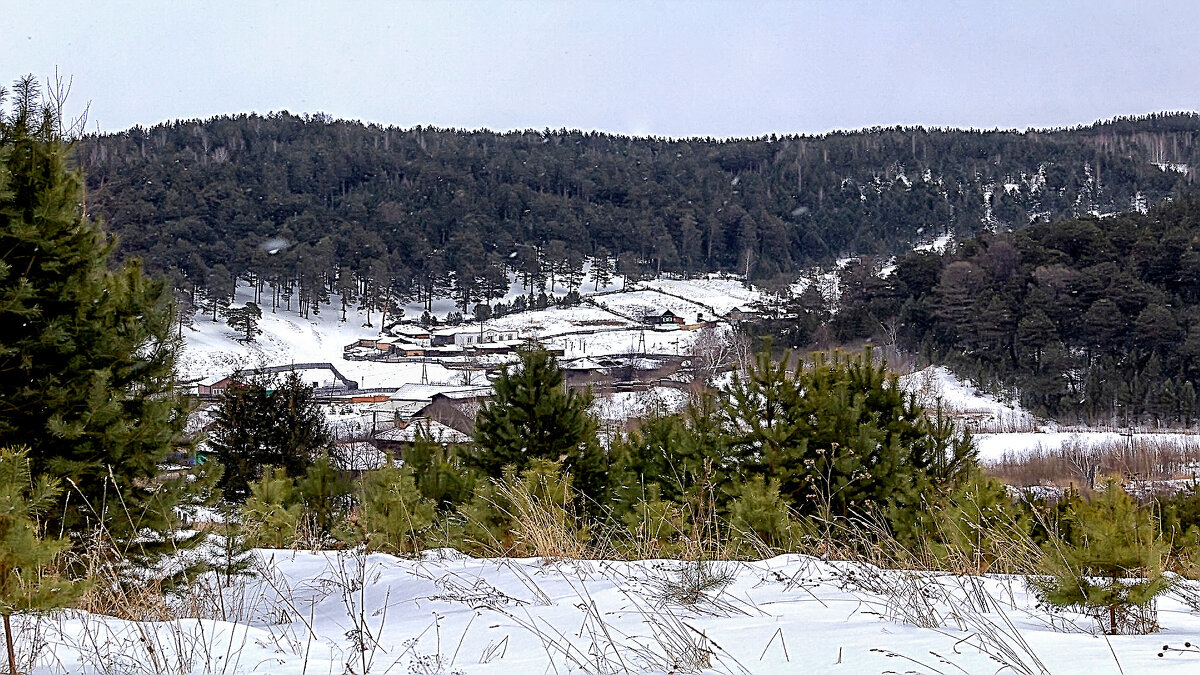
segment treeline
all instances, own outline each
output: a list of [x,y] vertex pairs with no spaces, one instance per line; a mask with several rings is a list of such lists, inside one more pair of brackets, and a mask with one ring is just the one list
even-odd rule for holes
[[1190,113],[1123,119],[1076,129],[1018,132],[899,128],[737,140],[640,138],[565,130],[498,133],[422,127],[404,129],[283,113],[182,121],[82,139],[76,153],[88,180],[87,209],[119,237],[118,256],[142,256],[151,272],[168,274],[190,299],[227,300],[238,278],[270,293],[274,304],[306,311],[333,297],[384,309],[391,297],[415,300],[453,292],[463,308],[492,299],[514,271],[535,287],[577,278],[585,258],[599,258],[625,274],[732,270],[759,281],[783,280],[805,266],[845,253],[887,253],[950,229],[964,237],[984,227],[1001,230],[1093,212],[1118,212],[1180,194],[1192,184],[1200,118]]
[[922,353],[950,365],[963,375],[1020,393],[1020,402],[1032,411],[1059,419],[1093,422],[1190,424],[1200,416],[1197,398],[1200,373],[1200,199],[1188,198],[1160,206],[1145,215],[1133,213],[1110,218],[1088,217],[1039,225],[1012,232],[985,232],[962,242],[946,254],[914,253],[900,259],[890,276],[873,276],[869,260],[847,266],[842,275],[842,310],[831,322],[837,339],[871,338]]

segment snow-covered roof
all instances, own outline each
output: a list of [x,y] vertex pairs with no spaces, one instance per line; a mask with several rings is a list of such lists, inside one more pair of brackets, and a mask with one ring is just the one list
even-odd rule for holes
[[430,401],[434,395],[476,389],[476,385],[426,384],[407,383],[401,386],[389,396],[392,401]]
[[585,357],[564,363],[563,367],[569,370],[604,370],[606,367],[590,357]]
[[400,427],[389,429],[376,435],[376,440],[406,443],[416,442],[418,435],[424,436],[443,443],[466,443],[470,441],[470,437],[463,433],[431,419],[425,418],[417,418]]
[[401,324],[390,327],[390,331],[395,334],[402,336],[427,336],[431,333],[428,329],[418,325],[410,324]]
[[478,386],[468,389],[464,389],[455,391],[439,392],[439,394],[453,400],[459,400],[479,398],[489,398],[492,394],[492,387],[490,386]]
[[230,375],[224,374],[213,374],[199,381],[197,384],[203,386],[211,386],[231,377]]

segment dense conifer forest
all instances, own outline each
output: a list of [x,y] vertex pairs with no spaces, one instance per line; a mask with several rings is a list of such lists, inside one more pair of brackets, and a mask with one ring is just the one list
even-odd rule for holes
[[925,353],[928,357],[951,364],[961,373],[1019,391],[1022,403],[1034,411],[1061,419],[1126,423],[1158,422],[1191,424],[1198,416],[1197,390],[1200,376],[1200,199],[1191,197],[1158,206],[1145,215],[1132,213],[1106,218],[1089,217],[1036,225],[1012,232],[982,232],[943,255],[916,252],[898,260],[894,272],[882,278],[871,274],[870,261],[853,263],[842,272],[842,311],[832,320],[838,339],[871,337]]
[[734,140],[641,138],[563,130],[498,133],[421,127],[404,129],[280,113],[181,121],[82,139],[75,150],[88,181],[87,207],[119,240],[118,256],[140,255],[151,271],[167,274],[190,299],[223,302],[240,277],[303,312],[334,295],[383,306],[390,297],[421,298],[453,292],[464,308],[500,295],[508,272],[575,285],[586,257],[599,257],[629,275],[730,269],[763,282],[780,281],[805,266],[841,255],[894,252],[952,229],[961,240],[982,229],[1001,231],[1080,215],[1136,210],[1190,189],[1198,159],[1200,118],[1190,113],[1120,119],[1071,129],[1018,132],[899,128]]

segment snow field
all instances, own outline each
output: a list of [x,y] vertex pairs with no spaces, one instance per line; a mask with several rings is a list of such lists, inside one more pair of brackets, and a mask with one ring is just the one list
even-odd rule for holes
[[[1200,630],[1200,617],[1177,597],[1164,597],[1158,610],[1163,631],[1149,636],[1097,636],[1090,618],[1068,613],[1051,614],[1038,607],[1021,577],[962,577],[944,574],[880,570],[865,564],[828,562],[797,554],[753,562],[708,562],[703,564],[658,560],[629,562],[532,559],[475,559],[447,550],[429,552],[419,561],[359,552],[258,551],[256,576],[216,585],[209,575],[194,590],[202,601],[184,618],[159,622],[130,622],[73,610],[23,622],[27,636],[35,629],[43,645],[35,660],[34,674],[144,672],[303,675],[354,673],[486,674],[547,673],[920,673],[1193,673],[1200,664],[1196,651],[1161,651],[1164,644],[1180,647]],[[698,569],[703,569],[706,588],[696,591]],[[28,657],[30,642],[20,643]]]

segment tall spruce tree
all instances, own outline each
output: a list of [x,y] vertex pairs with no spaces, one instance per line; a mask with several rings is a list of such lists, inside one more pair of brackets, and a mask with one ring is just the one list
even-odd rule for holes
[[119,550],[152,555],[173,549],[179,542],[167,533],[178,530],[173,508],[185,486],[157,482],[158,466],[182,442],[186,418],[184,398],[176,392],[174,372],[179,343],[173,332],[171,294],[162,281],[146,278],[137,262],[128,262],[113,271],[108,265],[112,243],[98,224],[85,215],[82,176],[68,167],[69,141],[63,130],[58,105],[41,101],[37,82],[31,76],[17,82],[14,99],[6,107],[0,97],[0,327],[0,439],[27,447],[32,472],[62,478],[67,489],[63,509],[55,509],[56,526],[73,535],[102,525],[116,541]]

